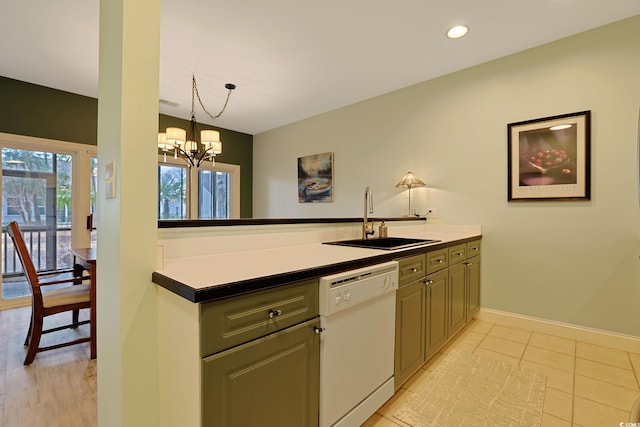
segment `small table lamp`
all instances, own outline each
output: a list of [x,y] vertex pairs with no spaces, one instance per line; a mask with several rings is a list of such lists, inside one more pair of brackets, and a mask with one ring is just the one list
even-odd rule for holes
[[417,177],[411,172],[409,170],[403,177],[400,182],[395,185],[396,188],[408,188],[409,192],[409,210],[407,216],[411,216],[411,189],[414,187],[422,187],[426,185],[422,180]]

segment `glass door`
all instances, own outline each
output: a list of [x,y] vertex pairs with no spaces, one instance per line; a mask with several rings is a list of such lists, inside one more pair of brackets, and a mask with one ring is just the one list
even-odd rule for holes
[[69,251],[72,246],[88,246],[95,243],[96,231],[90,229],[90,213],[95,213],[96,147],[27,137],[4,135],[0,141],[1,161],[0,199],[2,216],[2,237],[1,241],[2,279],[0,293],[0,308],[30,304],[30,289],[23,274],[21,265],[10,238],[6,232],[6,225],[12,221],[18,221],[36,268],[40,272],[67,272],[72,268],[73,258]]
[[[22,230],[37,271],[65,270],[71,268],[71,258],[69,252],[71,240],[72,181],[72,157],[67,154],[7,148],[2,148],[2,221],[3,229],[10,221],[17,221]],[[22,279],[22,268],[7,234],[3,232],[3,258],[4,262],[2,298],[6,299],[29,295],[29,289],[22,280],[11,280],[15,278]]]

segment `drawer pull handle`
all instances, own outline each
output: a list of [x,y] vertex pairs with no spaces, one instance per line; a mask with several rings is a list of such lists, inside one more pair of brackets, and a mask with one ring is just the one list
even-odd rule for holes
[[324,331],[324,328],[316,326],[314,326],[314,332],[317,334],[319,334]]
[[457,255],[455,256],[461,256],[465,254],[463,252],[459,252],[455,254]]
[[478,247],[477,247],[470,248],[474,251],[478,251],[480,249]]
[[269,312],[269,317],[271,318],[275,318],[281,315],[282,313],[282,311],[278,309],[274,310],[275,309],[270,309]]
[[438,259],[437,261],[438,263],[442,263],[445,261],[442,259]]
[[414,272],[414,273],[419,271],[419,269],[417,268],[411,268],[411,271]]

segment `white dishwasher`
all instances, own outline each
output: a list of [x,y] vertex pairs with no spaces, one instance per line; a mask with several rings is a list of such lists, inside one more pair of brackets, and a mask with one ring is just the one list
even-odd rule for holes
[[320,294],[319,304],[321,325],[320,376],[320,427],[338,426],[343,427],[359,426],[394,394],[394,377],[395,295],[398,285],[398,262],[392,261],[320,278],[319,290]]

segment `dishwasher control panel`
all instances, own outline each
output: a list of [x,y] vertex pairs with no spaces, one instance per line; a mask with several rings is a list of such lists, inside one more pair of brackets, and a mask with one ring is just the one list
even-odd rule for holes
[[321,316],[326,316],[344,310],[380,296],[398,290],[398,261],[390,261],[384,263],[320,278],[319,291],[319,307]]

